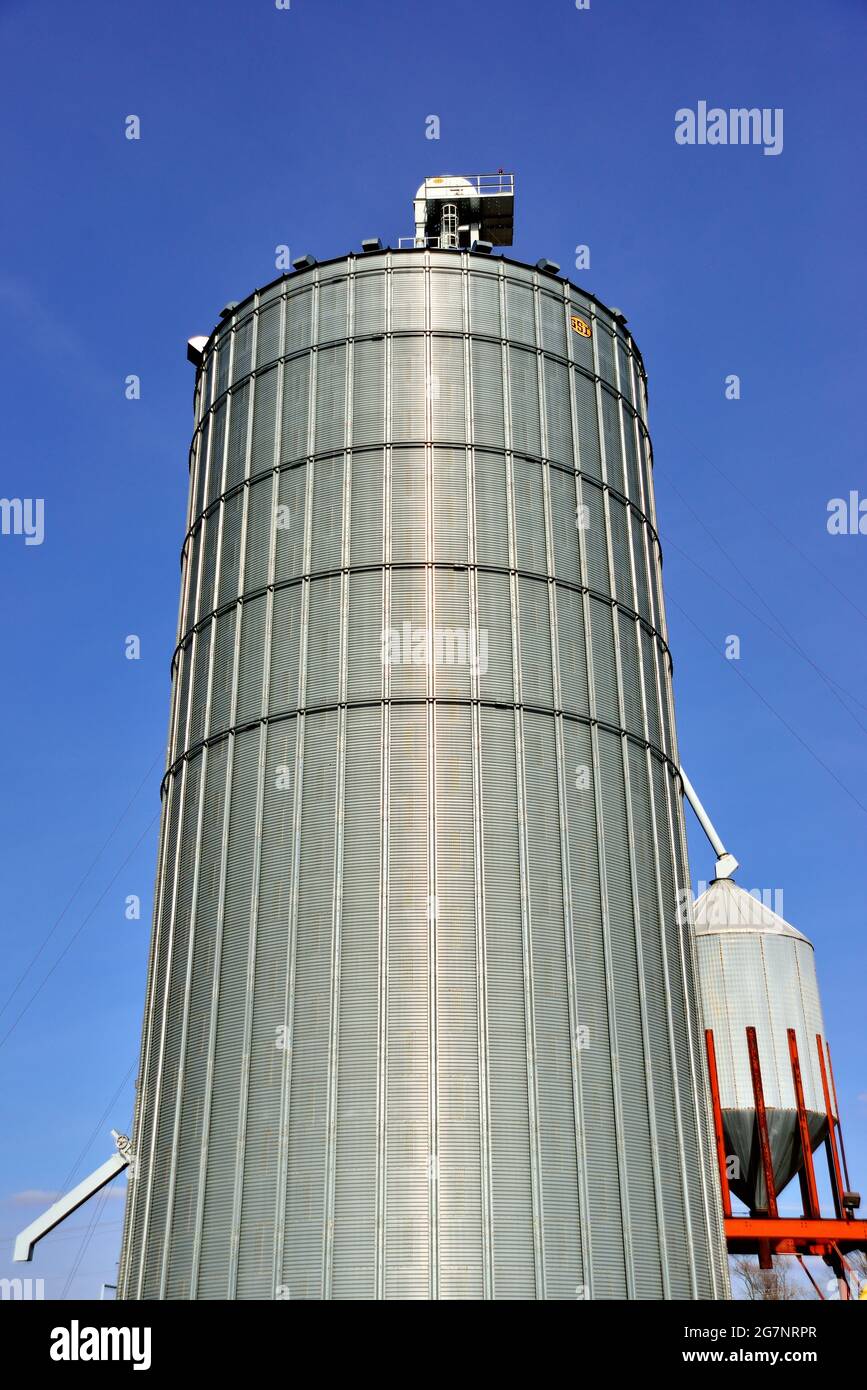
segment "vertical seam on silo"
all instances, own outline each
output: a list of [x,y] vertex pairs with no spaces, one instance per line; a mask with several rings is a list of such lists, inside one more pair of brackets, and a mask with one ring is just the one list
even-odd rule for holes
[[[626,409],[631,402],[627,401],[623,408],[625,421],[627,414],[629,427],[632,433],[638,494],[635,500],[637,506],[644,516],[649,516],[647,500],[645,493],[644,476],[641,461],[641,453],[638,436],[637,419],[633,409]],[[630,345],[628,353],[629,360],[627,369],[629,374],[630,384],[630,395],[633,403],[637,398],[635,379],[635,361]]]
[[347,722],[347,614],[349,579],[347,572],[351,499],[350,466],[349,461],[354,438],[353,426],[355,345],[354,340],[354,302],[356,282],[354,275],[347,279],[346,426],[344,441],[341,509],[341,599],[338,641],[338,713],[336,786],[334,879],[332,911],[332,940],[330,1050],[328,1070],[326,1160],[324,1214],[323,1283],[324,1298],[329,1299],[332,1293],[334,1242],[334,1209],[337,1153],[336,1112],[338,1101],[339,1071],[340,979],[342,955],[344,830]]
[[[192,549],[192,541],[190,535],[194,497],[195,479],[191,468],[190,493],[188,499],[187,522],[187,533],[182,550],[182,574],[175,647],[177,658],[173,655],[171,666],[172,685],[170,695],[170,707],[167,754],[171,760],[175,751],[180,707],[182,698],[180,645],[183,637],[190,584],[190,566],[189,553]],[[196,451],[196,475],[198,472],[198,445]]]
[[[288,1217],[288,1195],[291,1183],[289,1148],[289,1131],[294,1051],[295,976],[296,970],[302,804],[304,787],[304,756],[306,716],[300,712],[295,720],[292,887],[288,927],[285,999],[285,1024],[288,1046],[284,1047],[279,1149],[282,1167],[278,1172],[277,1208],[278,1212],[275,1258],[275,1279],[282,1285],[284,1277],[286,1224]],[[301,679],[301,661],[299,656],[299,682]]]
[[527,839],[527,818],[524,779],[521,648],[519,643],[520,615],[517,570],[517,541],[514,506],[510,361],[507,348],[506,282],[503,264],[499,268],[501,355],[501,371],[503,380],[504,454],[507,519],[509,551],[510,635],[513,668],[515,765],[521,899],[522,971],[523,976],[527,1081],[528,1129],[534,1252],[534,1278],[536,1297],[540,1299],[545,1297],[545,1279],[540,1182],[540,1163],[536,1082],[535,1043]]
[[[660,842],[653,771],[653,757],[648,747],[644,753],[648,780],[650,820],[654,849],[653,868],[660,928],[660,943],[668,1042],[672,1079],[672,1089],[680,1166],[680,1201],[683,1209],[686,1240],[686,1252],[692,1297],[698,1297],[697,1273],[695,1265],[695,1247],[692,1235],[692,1215],[689,1198],[689,1190],[680,1089],[680,1060],[675,1046],[668,945],[665,924],[672,905],[666,906],[663,893],[659,859]],[[644,716],[647,721],[645,692],[642,687],[642,702],[645,707]],[[642,663],[642,651],[639,643],[639,663]]]
[[[268,717],[264,730],[264,742],[266,753],[266,764],[263,776],[262,796],[264,805],[264,780],[267,775],[267,752],[271,737],[270,708],[270,691],[274,633],[274,587],[276,576],[277,546],[277,530],[276,519],[279,500],[283,405],[282,365],[277,376],[281,386],[277,396],[275,415],[275,451],[272,457],[271,486],[272,490],[269,514],[265,607],[262,695],[261,707]],[[279,1222],[277,1203],[279,1199],[282,1156],[278,1145],[276,1154],[277,1182],[275,1193],[275,1227],[271,1250],[271,1269],[270,1280],[271,1298],[275,1297],[278,1278],[276,1263],[277,1229]],[[285,296],[281,296],[279,303],[280,325],[280,349],[282,353],[284,341],[284,324],[288,306]],[[252,411],[251,407],[250,430],[250,462],[252,457]],[[293,723],[293,733],[297,743],[297,715]],[[271,1046],[277,1047],[276,1035]],[[281,1075],[281,1102],[282,1098],[282,1079]]]
[[[648,1111],[648,1128],[651,1146],[651,1161],[663,1297],[670,1297],[670,1280],[664,1236],[664,1211],[661,1194],[655,1096],[652,1074],[645,985],[645,968],[635,849],[634,824],[627,739],[624,732],[627,727],[622,653],[620,642],[620,623],[631,620],[619,607],[612,614],[615,672],[620,730],[619,740],[624,783],[624,798],[627,832],[627,845],[633,918],[633,935],[643,1055],[642,1062]],[[631,527],[628,505],[624,508],[627,557],[629,568],[629,608],[637,608],[637,589],[633,564]],[[606,496],[608,544],[609,580],[612,596],[620,597],[620,585],[615,576],[613,533],[610,523],[611,495]],[[617,409],[617,429],[624,479],[624,491],[628,493],[628,481],[622,425],[622,407],[618,398]],[[613,343],[615,378],[620,398],[619,356]],[[640,649],[637,632],[635,645]]]
[[646,547],[649,565],[651,554],[653,558],[652,572],[648,575],[652,582],[652,614],[655,628],[668,648],[668,634],[664,594],[662,551],[656,521],[655,499],[652,481],[652,450],[649,437],[645,432],[644,438],[647,461],[646,476],[648,485],[650,510],[648,514],[652,529],[646,538]]
[[327,1118],[325,1167],[324,1222],[322,1260],[323,1297],[331,1298],[332,1281],[335,1167],[336,1161],[336,1113],[338,1080],[340,983],[342,911],[343,829],[345,798],[345,753],[347,711],[344,704],[337,712],[337,754],[335,774],[335,845],[332,878],[332,932],[329,1049],[325,1103]]
[[[697,1121],[700,1166],[707,1237],[707,1257],[712,1289],[715,1296],[727,1297],[726,1282],[727,1265],[721,1191],[716,1176],[716,1168],[711,1159],[715,1144],[712,1127],[712,1106],[706,1054],[701,1033],[702,1006],[699,988],[699,973],[691,889],[687,896],[687,936],[692,985],[687,989],[687,1006],[693,1022],[694,1054],[697,1058],[695,1088],[698,1111]],[[689,887],[689,873],[685,823],[682,800],[677,794],[673,773],[670,773],[674,812],[674,821],[681,848],[681,858]],[[714,1257],[715,1248],[719,1253],[718,1262]],[[673,711],[673,694],[670,707]]]
[[229,1264],[230,1297],[236,1298],[241,1234],[241,1221],[244,1186],[252,1038],[252,1030],[256,967],[259,883],[263,829],[265,764],[267,740],[267,726],[261,723],[258,729],[259,745],[257,765],[256,802],[249,916],[249,932],[247,952],[247,973],[243,1028],[243,1042],[240,1069],[239,1108],[236,1148],[236,1165]]
[[[652,1060],[647,1015],[642,928],[637,869],[635,861],[635,838],[627,738],[621,732],[620,741],[624,781],[627,835],[627,847],[630,869],[630,887],[633,903],[634,931],[634,948],[635,952],[645,1079],[654,1195],[663,1297],[667,1299],[671,1298],[670,1279],[664,1233],[665,1216],[660,1181],[660,1157],[656,1118],[656,1105],[652,1071]],[[620,685],[620,718],[624,723],[623,689]]]
[[[257,948],[258,908],[264,809],[264,782],[268,727],[263,721],[258,728],[259,743],[255,797],[254,830],[248,925],[247,960],[247,973],[243,1025],[243,1040],[240,1068],[239,1102],[236,1147],[236,1162],[229,1261],[229,1283],[230,1297],[236,1297],[240,1250],[242,1206],[245,1182],[247,1123]],[[238,566],[238,592],[243,595],[245,580],[250,520],[250,486],[245,481]],[[235,640],[236,652],[241,655],[241,626],[244,620],[244,602],[237,608]],[[237,723],[238,684],[240,680],[240,663],[239,659],[233,692],[233,724]],[[263,652],[263,668],[260,678],[259,716],[261,720],[264,706],[264,647]],[[244,474],[247,479],[250,461],[245,449]],[[250,350],[254,353],[258,334],[256,330]],[[278,395],[275,418],[279,417],[280,399]],[[280,436],[275,425],[275,445]]]
[[[295,1020],[295,993],[298,927],[299,869],[301,848],[304,747],[306,739],[306,712],[298,715],[298,740],[296,748],[296,818],[294,830],[295,877],[292,900],[292,927],[290,947],[289,1020],[289,1063],[286,1098],[285,1141],[288,1150],[290,1138],[292,1081],[295,1056],[294,1024]],[[302,571],[306,576],[310,570],[311,525],[315,466],[310,459],[312,433],[314,424],[318,384],[316,367],[317,353],[312,353],[311,382],[308,407],[308,460],[305,473],[304,520],[304,537],[302,549]],[[310,580],[305,577],[301,585],[299,609],[298,704],[299,712],[306,707]],[[287,1151],[287,1186],[284,1195],[284,1224],[288,1216],[288,1195],[292,1185],[291,1162]],[[285,1259],[285,1230],[281,1255]],[[318,286],[314,296],[318,300]]]
[[208,1172],[208,1155],[214,1078],[218,1007],[220,991],[220,973],[222,954],[228,842],[235,736],[232,732],[226,740],[226,761],[220,857],[218,900],[216,918],[215,943],[209,1026],[208,1058],[204,1091],[204,1109],[194,1245],[190,1284],[190,1299],[197,1297],[203,1233],[204,1213]]
[[477,1014],[478,1073],[479,1087],[479,1140],[483,1299],[493,1297],[491,1156],[490,1151],[490,1084],[488,1047],[487,951],[481,752],[480,678],[479,659],[481,636],[478,588],[475,488],[475,389],[470,331],[471,273],[468,267],[462,281],[465,325],[466,417],[465,475],[467,516],[468,622],[475,645],[471,648],[476,658],[470,668],[470,707],[473,807]]
[[[304,516],[301,568],[303,576],[299,595],[299,645],[297,701],[306,741],[308,655],[310,612],[310,579],[312,544],[312,513],[315,493],[316,461],[311,457],[318,442],[316,438],[319,384],[318,380],[319,348],[311,353],[311,361],[308,412],[307,463],[305,471]],[[292,962],[291,1014],[292,1018],[289,1096],[291,1110],[292,1073],[295,1055],[294,1022],[294,996],[298,925],[298,891],[300,886],[296,880]],[[313,342],[319,344],[319,313],[321,292],[318,277],[312,288],[311,329]],[[296,851],[300,859],[302,824],[299,816],[296,837]],[[291,1126],[291,1113],[286,1118]],[[303,769],[303,751],[300,763]],[[287,1128],[287,1144],[289,1139],[289,1128]]]
[[476,699],[471,706],[474,859],[475,865],[476,967],[478,999],[477,1017],[478,1033],[480,1164],[483,1296],[487,1300],[493,1296],[491,1172],[490,1167],[490,1119],[488,1037],[487,960],[484,873],[484,848],[482,824],[481,746],[481,720],[479,703]]
[[[440,1113],[438,1087],[439,1080],[438,1057],[438,1027],[437,1014],[439,999],[437,974],[438,970],[437,825],[437,705],[430,695],[433,678],[433,654],[431,641],[428,647],[428,699],[423,707],[424,711],[427,755],[428,825],[428,896],[426,918],[428,941],[429,1022],[429,1130],[430,1140],[428,1170],[430,1214],[430,1298],[439,1299],[440,1276],[439,1207],[439,1131]],[[432,589],[433,571],[428,567],[429,584]],[[432,625],[428,626],[432,636]]]
[[597,432],[600,452],[600,473],[603,492],[606,498],[609,485],[608,472],[608,465],[602,405],[602,394],[598,346],[598,317],[594,313],[592,320],[591,350],[593,359],[593,393]]
[[[200,1202],[197,1225],[198,1248],[195,1260],[195,1274],[191,1278],[191,1298],[197,1289],[200,1266],[204,1213],[207,1190],[210,1127],[219,1017],[220,973],[225,925],[224,921],[232,792],[237,736],[232,731],[227,740],[226,795],[221,847],[219,900],[217,916],[218,928],[218,948],[215,955],[209,1041],[208,1080],[206,1088],[206,1121],[203,1125],[203,1141]],[[203,733],[207,738],[211,718],[216,644],[216,618],[212,618],[211,640],[209,655],[209,672]],[[233,655],[233,674],[230,701],[229,728],[235,729],[240,660],[240,644],[236,640]],[[221,520],[215,569],[213,599],[218,602],[222,573],[225,520],[225,504],[220,502]],[[220,472],[221,482],[225,474],[229,432],[223,428],[223,459]]]
[[[575,1180],[578,1197],[579,1260],[581,1271],[581,1282],[586,1284],[585,1253],[588,1209],[584,1178],[581,1096],[577,1039],[577,1006],[573,951],[571,880],[569,868],[568,815],[564,782],[565,752],[562,714],[554,713],[552,717],[554,735],[560,846],[563,914],[565,979],[567,1000],[568,1036],[575,1147]],[[541,469],[543,509],[546,543],[547,595],[548,599],[553,701],[554,711],[563,711],[557,602],[556,567],[550,479],[550,466],[547,462]],[[533,292],[535,337],[537,346],[538,383],[540,410],[540,445],[543,457],[550,460],[550,446],[548,432],[548,407],[543,368],[541,317],[541,304],[538,287],[534,284]]]
[[424,508],[425,560],[425,619],[427,628],[426,701],[424,708],[426,751],[428,865],[427,880],[426,927],[428,942],[428,1066],[429,1142],[428,1165],[429,1206],[429,1260],[430,1298],[437,1299],[439,1295],[439,1133],[437,990],[438,947],[437,932],[437,816],[434,622],[435,588],[433,525],[433,398],[440,393],[439,377],[433,390],[433,358],[430,255],[426,252],[424,276],[424,343],[426,380],[429,384],[425,405],[425,485]]
[[[635,1280],[630,1210],[624,1141],[623,1105],[619,1075],[619,1046],[614,982],[612,976],[612,955],[604,833],[600,795],[601,775],[598,744],[598,727],[594,719],[591,728],[591,754],[593,762],[592,773],[599,876],[603,956],[606,992],[608,1037],[612,1063],[612,1101],[618,1169],[618,1180],[622,1221],[622,1249],[627,1298],[635,1298]],[[595,688],[591,687],[591,708],[595,708]]]
[[[566,807],[566,829],[569,858],[568,871],[568,960],[572,973],[574,1039],[572,1043],[576,1092],[576,1154],[579,1167],[578,1178],[582,1228],[582,1278],[587,1297],[592,1297],[593,1283],[593,1257],[589,1194],[587,1182],[587,1155],[584,1107],[583,1078],[578,1043],[580,1023],[575,955],[575,928],[573,912],[571,875],[571,845],[569,841],[568,801]],[[587,688],[588,710],[592,683],[588,639],[589,634],[586,559],[581,539],[582,529],[579,525],[579,508],[583,508],[583,496],[580,471],[579,435],[572,366],[567,364],[567,385],[572,438],[573,462],[572,484],[574,492],[574,517],[580,589],[576,595],[581,606],[582,632]],[[568,333],[569,312],[568,289],[564,286],[562,303],[564,319],[564,332]],[[585,726],[590,734],[593,728],[588,720]],[[558,671],[559,667],[559,639],[558,635]],[[565,759],[565,739],[563,753]]]
[[510,607],[511,640],[515,697],[514,724],[517,809],[521,890],[522,946],[527,1074],[528,1116],[536,1298],[545,1297],[545,1278],[540,1181],[540,1162],[536,1076],[532,957],[532,932],[530,914],[526,800],[525,792],[521,652],[519,640],[520,620],[514,511],[510,365],[505,337],[508,327],[506,319],[506,282],[501,265],[501,368],[504,383],[503,400],[506,449],[505,462],[506,500],[509,537],[511,602]]
[[[270,740],[270,692],[274,634],[274,612],[278,538],[277,515],[282,474],[282,442],[285,365],[283,361],[288,313],[288,299],[282,294],[279,301],[280,318],[278,379],[279,385],[275,416],[275,452],[272,456],[272,491],[269,528],[269,548],[267,578],[268,588],[265,630],[265,666],[263,675],[264,707],[269,712],[269,721],[265,736]],[[274,1202],[274,1234],[272,1248],[272,1298],[276,1298],[278,1285],[282,1283],[282,1252],[284,1235],[286,1176],[288,1169],[288,1155],[286,1111],[288,1069],[291,1065],[291,1050],[284,1045],[281,1049],[282,1053],[277,1133],[276,1172]],[[298,751],[301,716],[297,714],[291,722],[293,733],[293,860],[288,868],[293,894],[290,898],[287,922],[286,971],[284,979],[282,1024],[284,1044],[291,1035],[289,1028],[289,967],[290,944],[294,932],[292,902],[297,887],[294,860],[294,850],[298,821]],[[308,420],[311,396],[308,387]],[[308,365],[313,354],[308,352]]]
[[574,954],[574,940],[568,830],[569,824],[564,775],[566,756],[562,715],[554,717],[557,771],[558,809],[560,828],[561,869],[563,893],[564,942],[569,1030],[569,1051],[572,1092],[576,1168],[575,1175],[579,1207],[578,1215],[580,1251],[581,1284],[585,1289],[588,1283],[587,1248],[589,1202],[586,1181],[586,1157],[584,1149],[582,1081],[578,1046],[578,1012]]
[[[616,1065],[612,1067],[612,1081],[621,1206],[623,1214],[623,1251],[628,1297],[635,1297],[635,1273],[623,1104],[619,1073],[619,1037],[613,973],[612,947],[606,859],[606,837],[608,828],[604,821],[601,803],[601,767],[599,757],[598,727],[594,726],[590,737],[594,763],[593,778],[597,831],[606,987],[608,998],[608,1019],[609,1039]],[[608,592],[605,602],[609,605],[616,683],[618,646],[614,599],[615,590],[609,508],[608,462],[601,404],[601,382],[598,349],[598,318],[594,316],[591,343],[594,377],[594,401],[600,450],[601,486],[601,511],[608,578]],[[594,679],[590,696],[591,718],[599,720]],[[592,670],[593,625],[591,617],[587,630],[590,638],[588,649]]]
[[534,984],[532,957],[532,906],[530,902],[524,743],[523,708],[517,707],[515,712],[516,764],[516,788],[518,804],[519,850],[521,890],[522,942],[527,1063],[528,1105],[536,1294],[537,1299],[544,1299],[546,1295],[541,1177],[541,1165],[538,1106],[535,1030]]
[[[617,1164],[618,1189],[621,1214],[622,1254],[627,1297],[631,1297],[633,1290],[631,1239],[629,1227],[629,1212],[624,1169],[622,1106],[617,1065],[617,1045],[616,1018],[611,970],[611,949],[601,811],[599,796],[600,776],[598,746],[596,697],[593,652],[593,631],[590,618],[589,574],[586,541],[580,528],[581,543],[580,547],[582,582],[584,586],[582,594],[588,689],[588,703],[592,770],[593,804],[600,899],[600,919],[606,1006],[606,1024],[611,1062],[611,1101]],[[579,483],[583,506],[583,477]]]
[[[310,612],[312,525],[316,464],[311,457],[316,443],[315,433],[318,410],[318,364],[319,354],[318,349],[311,354],[311,369],[308,408],[307,464],[305,472],[304,525],[301,565],[304,578],[301,584],[299,611],[298,705],[300,711],[306,711]],[[298,935],[299,931],[300,862],[303,830],[302,819],[304,787],[304,754],[307,716],[306,712],[299,714],[299,749],[297,766],[301,769],[295,836],[296,875],[293,890],[293,925],[291,945],[290,988],[290,1057],[287,1095],[286,1136],[287,1150],[291,1143],[293,1077],[296,1053],[294,1030]],[[311,332],[313,342],[318,344],[321,291],[317,273],[311,309]],[[291,1153],[288,1157],[285,1219],[288,1219],[289,1197],[292,1187]],[[282,1257],[285,1265],[285,1243]]]
[[[382,844],[380,860],[380,923],[378,1072],[377,1083],[378,1116],[377,1137],[377,1245],[375,1297],[384,1299],[388,1202],[387,1150],[388,1134],[388,1010],[389,972],[388,968],[391,814],[390,780],[391,774],[391,748],[390,663],[382,661],[383,651],[381,642],[382,766],[381,790],[382,802]],[[383,493],[381,595],[383,631],[387,631],[391,622],[391,506],[391,467],[392,463],[394,342],[392,327],[393,309],[393,273],[389,268],[386,286],[385,436],[388,441],[382,451]]]
[[384,1296],[384,1276],[387,1205],[387,1060],[388,996],[388,917],[390,818],[390,773],[391,709],[384,701],[381,706],[381,732],[382,762],[380,783],[382,840],[380,856],[380,921],[379,925],[377,1077],[376,1243],[375,1298],[380,1301]]
[[[695,998],[694,990],[698,977],[691,906],[687,897],[687,918],[685,930],[678,924],[678,937],[681,943],[682,979],[688,1050],[693,1095],[696,1101],[695,1124],[697,1152],[707,1243],[707,1258],[712,1290],[716,1296],[720,1271],[714,1259],[714,1249],[724,1245],[721,1198],[717,1185],[715,1196],[710,1187],[707,1169],[707,1158],[710,1151],[710,1131],[709,1126],[710,1100],[706,1066],[696,1059],[696,1034],[698,1023],[693,1005]],[[669,808],[670,843],[676,874],[679,862],[687,869],[685,837],[681,805],[677,798],[673,780],[666,769],[669,780],[666,785]],[[675,835],[681,844],[680,862],[676,853]],[[713,1239],[712,1224],[717,1226],[717,1240]],[[690,971],[693,986],[690,990]],[[711,1214],[714,1207],[715,1223]]]
[[207,766],[209,750],[206,744],[202,752],[199,772],[198,797],[195,837],[195,855],[190,900],[189,936],[184,984],[184,1000],[179,1052],[178,1074],[176,1082],[176,1102],[166,1210],[166,1226],[167,1236],[163,1254],[159,1298],[165,1299],[171,1253],[171,1233],[174,1228],[174,1207],[177,1179],[178,1151],[185,1096],[187,1042],[190,1018],[190,1008],[197,916],[197,902]]

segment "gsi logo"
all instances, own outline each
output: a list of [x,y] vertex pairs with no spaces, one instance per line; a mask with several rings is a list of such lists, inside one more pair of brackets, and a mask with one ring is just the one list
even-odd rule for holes
[[579,316],[573,315],[570,319],[572,329],[581,336],[589,339],[592,335],[590,326]]

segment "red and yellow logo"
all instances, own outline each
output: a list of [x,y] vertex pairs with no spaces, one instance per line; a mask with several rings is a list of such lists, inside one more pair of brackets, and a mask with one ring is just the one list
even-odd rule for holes
[[576,315],[572,315],[570,320],[572,329],[582,337],[589,338],[592,336],[592,331],[588,323]]

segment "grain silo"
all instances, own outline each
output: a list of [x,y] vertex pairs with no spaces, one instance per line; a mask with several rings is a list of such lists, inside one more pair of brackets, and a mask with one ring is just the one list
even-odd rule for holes
[[720,1101],[728,1154],[734,1161],[729,1186],[751,1211],[767,1212],[768,1200],[761,1158],[748,1030],[753,1030],[761,1080],[775,1191],[779,1193],[802,1167],[797,1100],[789,1047],[789,1031],[795,1034],[802,1093],[811,1150],[816,1148],[828,1131],[819,1052],[827,1068],[825,1034],[811,941],[754,894],[749,893],[728,878],[717,878],[697,900],[694,908],[700,988],[705,1026],[713,1032]]
[[707,1108],[691,934],[675,909],[688,882],[642,359],[621,315],[557,274],[490,253],[512,241],[512,178],[429,179],[416,197],[416,234],[408,247],[296,262],[296,271],[226,309],[210,338],[190,344],[197,367],[195,427],[153,936],[119,1292],[125,1298],[699,1298],[728,1296],[724,1246]]

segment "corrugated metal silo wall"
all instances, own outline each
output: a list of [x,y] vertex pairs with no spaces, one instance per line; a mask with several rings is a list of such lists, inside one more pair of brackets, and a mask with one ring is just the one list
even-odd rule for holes
[[248,300],[216,332],[200,375],[170,753],[135,1143],[139,1162],[128,1207],[120,1284],[126,1297],[726,1297],[719,1209],[709,1157],[691,939],[677,928],[676,898],[686,873],[642,372],[627,332],[572,286],[499,258],[411,251],[351,258],[287,278]]
[[704,931],[696,938],[705,1024],[714,1030],[722,1107],[752,1109],[754,1102],[746,1029],[754,1026],[761,1065],[764,1102],[768,1108],[795,1110],[796,1101],[788,1043],[788,1028],[795,1030],[806,1110],[823,1115],[825,1110],[817,1038],[825,1036],[812,943],[802,938],[762,931]]

